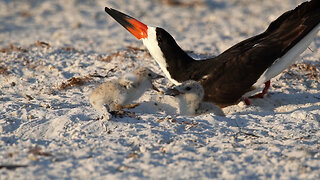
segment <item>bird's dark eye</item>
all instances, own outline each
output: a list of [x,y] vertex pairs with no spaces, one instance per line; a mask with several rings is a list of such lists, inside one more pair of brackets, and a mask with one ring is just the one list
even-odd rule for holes
[[162,43],[162,39],[161,36],[157,36],[157,39],[158,43]]
[[189,86],[185,88],[186,91],[190,91],[191,90],[191,86],[190,88]]
[[150,73],[148,73],[148,76],[151,77],[153,75]]

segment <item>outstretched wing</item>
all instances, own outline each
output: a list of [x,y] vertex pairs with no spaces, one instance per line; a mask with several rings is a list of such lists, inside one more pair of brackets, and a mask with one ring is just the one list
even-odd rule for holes
[[206,100],[216,102],[220,104],[228,104],[236,102],[242,95],[251,90],[253,85],[259,85],[282,72],[286,68],[295,61],[298,56],[307,48],[320,29],[320,0],[311,0],[313,1],[303,3],[296,8],[283,14],[273,22],[270,25],[265,32],[236,44],[217,57],[207,60],[206,73],[212,76],[207,78],[207,80],[203,80],[202,84],[206,87]]

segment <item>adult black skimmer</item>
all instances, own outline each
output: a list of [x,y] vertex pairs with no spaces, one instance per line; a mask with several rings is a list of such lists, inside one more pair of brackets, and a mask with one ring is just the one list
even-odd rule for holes
[[198,81],[203,85],[205,92],[204,101],[212,102],[222,107],[235,104],[241,100],[255,94],[265,86],[263,93],[266,93],[267,89],[270,84],[269,80],[279,74],[296,60],[301,53],[307,48],[317,34],[320,28],[320,0],[313,0],[303,3],[294,9],[286,12],[270,24],[266,31],[262,33],[247,39],[231,47],[218,56],[202,60],[196,60],[192,58],[180,48],[172,36],[166,31],[159,27],[148,26],[130,16],[106,6],[105,11],[137,38],[143,41],[143,43],[157,62],[164,73],[174,84],[178,85],[185,81],[190,79]]

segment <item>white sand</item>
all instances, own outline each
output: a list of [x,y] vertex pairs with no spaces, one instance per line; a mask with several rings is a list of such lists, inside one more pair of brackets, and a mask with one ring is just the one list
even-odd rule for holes
[[[159,97],[155,91],[149,91],[140,99],[141,105],[131,110],[135,115],[114,118],[110,121],[96,120],[99,116],[89,103],[88,95],[96,84],[106,81],[106,78],[95,77],[83,85],[60,90],[57,88],[73,77],[85,77],[94,73],[111,78],[138,67],[146,66],[158,73],[162,73],[156,63],[148,54],[140,41],[138,41],[103,11],[107,5],[129,14],[147,24],[160,26],[168,30],[185,50],[192,50],[195,56],[217,55],[232,45],[244,39],[262,32],[270,22],[284,12],[297,6],[303,0],[270,0],[266,1],[246,0],[223,0],[207,1],[207,6],[199,4],[187,7],[162,4],[160,0],[146,1],[131,0],[95,1],[71,0],[43,1],[39,0],[21,1],[0,1],[0,47],[4,53],[0,53],[0,125],[0,179],[64,179],[68,178],[91,179],[237,179],[320,179],[320,173],[320,33],[302,56],[302,65],[309,63],[315,68],[311,72],[303,68],[293,67],[272,80],[272,87],[269,94],[263,99],[252,100],[252,106],[246,106],[242,103],[224,109],[227,117],[221,117],[210,114],[193,117],[176,116],[176,105],[171,97]],[[163,88],[170,86],[168,79],[157,80],[156,87]],[[36,45],[37,40],[49,43],[50,47]],[[139,51],[126,48],[129,46],[144,49]],[[106,62],[98,60],[107,57],[112,61]],[[5,50],[12,42],[16,47]],[[10,170],[3,167],[10,165],[16,167]],[[189,3],[193,0],[184,0]]]

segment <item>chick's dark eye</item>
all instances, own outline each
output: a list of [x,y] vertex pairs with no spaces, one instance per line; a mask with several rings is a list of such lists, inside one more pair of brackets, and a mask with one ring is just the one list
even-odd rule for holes
[[191,89],[191,87],[186,87],[185,90],[190,91]]
[[151,77],[153,75],[150,73],[148,73],[148,76]]

